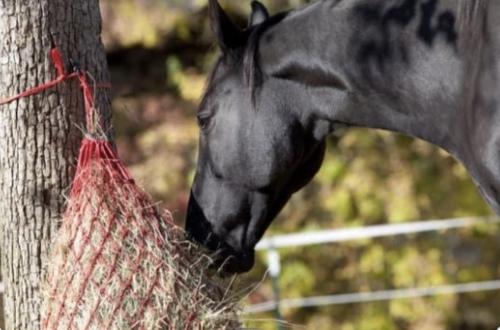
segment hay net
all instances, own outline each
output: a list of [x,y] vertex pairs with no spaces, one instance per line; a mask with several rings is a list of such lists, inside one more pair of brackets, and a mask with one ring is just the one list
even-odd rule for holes
[[233,329],[239,327],[235,321],[234,306],[220,286],[204,275],[210,260],[198,252],[194,246],[184,240],[184,235],[174,224],[168,211],[161,214],[152,204],[147,195],[136,186],[108,141],[87,139],[83,142],[76,176],[63,223],[53,248],[48,274],[47,299],[44,309],[43,328],[48,329],[214,329]]
[[147,194],[137,186],[119,157],[114,147],[99,130],[100,125],[95,110],[93,91],[87,79],[87,73],[79,69],[71,73],[66,72],[60,51],[54,46],[50,53],[57,71],[55,79],[10,98],[0,101],[3,104],[34,95],[72,79],[79,79],[84,99],[88,133],[82,141],[76,174],[61,227],[53,244],[48,266],[46,282],[43,287],[42,329],[218,329],[234,329],[239,327],[236,317],[235,301],[231,299],[221,285],[205,275],[211,259],[183,238],[185,234],[174,225],[170,213],[159,211]]

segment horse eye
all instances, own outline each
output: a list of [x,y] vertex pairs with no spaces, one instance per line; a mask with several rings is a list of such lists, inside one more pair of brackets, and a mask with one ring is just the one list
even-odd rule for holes
[[208,127],[210,120],[211,117],[209,115],[203,114],[199,114],[197,117],[198,124],[201,129],[205,129]]

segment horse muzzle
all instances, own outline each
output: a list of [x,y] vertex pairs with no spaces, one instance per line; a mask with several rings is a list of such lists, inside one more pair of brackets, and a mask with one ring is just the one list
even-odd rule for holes
[[187,212],[186,225],[186,231],[189,239],[201,245],[209,250],[214,261],[212,267],[217,269],[221,275],[226,275],[230,274],[247,272],[253,267],[255,260],[255,253],[253,249],[246,251],[240,251],[231,246],[214,231],[212,224],[208,221],[195,197],[191,194]]

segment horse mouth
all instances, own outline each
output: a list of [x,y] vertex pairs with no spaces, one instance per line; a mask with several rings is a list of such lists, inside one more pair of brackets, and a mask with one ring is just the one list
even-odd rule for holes
[[215,233],[211,232],[207,235],[205,231],[205,235],[189,235],[189,238],[207,249],[212,259],[212,263],[210,267],[223,277],[233,274],[249,272],[253,268],[255,261],[255,253],[253,249],[242,251],[238,251],[229,244],[219,238]]
[[189,235],[190,240],[201,245],[207,249],[212,259],[211,269],[217,272],[222,278],[234,274],[249,272],[253,267],[255,262],[255,253],[254,249],[243,252],[238,251],[228,244],[217,237],[214,233],[211,233],[207,236]]
[[242,247],[237,249],[217,235],[209,221],[207,220],[193,195],[192,194],[188,208],[188,215],[186,221],[187,237],[192,241],[207,249],[213,261],[211,267],[221,275],[227,275],[248,272],[253,266],[255,262],[255,250]]
[[225,276],[234,274],[243,273],[250,271],[253,267],[255,262],[255,253],[253,250],[246,252],[242,253],[238,252],[231,248],[224,248],[217,251],[214,261],[213,266],[221,276]]

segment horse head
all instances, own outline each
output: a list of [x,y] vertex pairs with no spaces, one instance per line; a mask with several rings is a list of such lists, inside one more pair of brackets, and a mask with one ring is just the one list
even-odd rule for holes
[[217,37],[222,53],[213,71],[197,116],[200,128],[199,158],[188,209],[187,230],[191,237],[217,252],[220,259],[225,261],[224,269],[232,272],[247,271],[253,266],[254,247],[272,221],[292,195],[310,181],[319,168],[325,152],[325,137],[329,124],[309,117],[303,111],[306,104],[298,87],[281,80],[267,77],[263,80],[255,66],[256,40],[262,32],[278,22],[285,14],[270,17],[264,6],[258,2],[253,2],[249,27],[243,30],[235,26],[217,2],[213,0],[210,4],[210,15],[212,27]]

